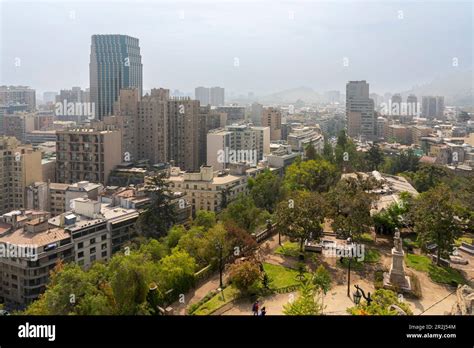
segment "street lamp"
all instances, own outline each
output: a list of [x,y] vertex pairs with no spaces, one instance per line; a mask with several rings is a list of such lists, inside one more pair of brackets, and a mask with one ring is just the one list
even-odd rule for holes
[[372,301],[370,292],[367,293],[367,297],[365,294],[364,290],[360,287],[358,285],[354,285],[354,286],[357,290],[354,294],[354,301],[357,306],[359,304],[362,297],[367,301],[367,304],[369,307]]
[[[347,238],[347,243],[349,246],[347,250],[348,250],[349,257],[348,258],[348,276],[347,283],[348,281],[347,288],[347,295],[350,299],[350,278],[351,264],[353,256],[353,248],[351,235],[351,233],[349,238]],[[342,259],[341,257],[341,263],[342,261],[343,257]]]
[[215,243],[216,248],[219,253],[218,257],[219,261],[219,283],[220,288],[223,288],[223,247],[221,242],[220,241],[216,241],[216,245]]
[[354,302],[357,306],[359,304],[362,297],[362,295],[358,288],[357,290],[353,295]]

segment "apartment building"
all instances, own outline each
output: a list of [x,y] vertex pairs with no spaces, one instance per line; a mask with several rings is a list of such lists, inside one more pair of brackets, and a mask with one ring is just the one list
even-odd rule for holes
[[36,108],[36,94],[35,90],[30,88],[26,86],[0,86],[0,105],[7,105],[5,106],[14,105],[26,105],[26,111],[33,112]]
[[26,204],[26,187],[31,184],[37,181],[42,181],[41,152],[33,149],[32,145],[21,145],[19,141],[13,137],[0,137],[0,215],[15,209],[23,209]]
[[60,259],[66,262],[73,261],[73,243],[70,232],[60,227],[51,227],[48,223],[49,213],[41,211],[14,211],[4,214],[0,218],[0,244],[3,250],[16,251],[0,258],[0,299],[8,309],[14,309],[21,308],[37,299],[44,290],[49,279],[49,273]]
[[247,187],[248,175],[217,174],[212,166],[202,166],[199,172],[185,172],[176,167],[172,168],[170,176],[167,180],[171,191],[184,193],[186,200],[191,203],[193,215],[200,210],[204,210],[217,212],[221,211],[224,205],[234,199],[241,193],[247,193]]
[[87,181],[105,184],[111,171],[122,161],[122,156],[121,152],[122,146],[122,138],[120,129],[110,128],[98,124],[87,128],[74,128],[57,132],[56,154],[56,176],[59,183],[72,183],[82,181]]
[[255,166],[262,160],[266,154],[270,153],[270,128],[241,124],[243,125],[231,125],[218,129],[210,130],[207,135],[207,165],[213,166],[217,170],[222,170],[228,167],[230,163],[235,163],[244,162],[249,164]]
[[324,138],[320,129],[319,126],[300,126],[298,127],[294,127],[288,135],[287,140],[293,151],[304,152],[307,146],[311,143],[317,152],[320,153],[322,152],[324,145]]
[[102,184],[91,183],[87,181],[83,181],[73,184],[66,184],[46,182],[35,182],[27,187],[27,209],[50,211],[53,217],[54,216],[61,214],[72,207],[72,201],[76,198],[87,198],[97,200],[100,194],[104,188]]
[[3,121],[3,133],[7,136],[12,136],[24,143],[26,140],[27,133],[31,132],[35,130],[35,118],[34,114],[28,113],[18,113],[10,115],[5,115]]
[[277,141],[282,139],[282,118],[280,110],[276,108],[271,107],[263,108],[261,122],[261,126],[270,128],[270,141]]

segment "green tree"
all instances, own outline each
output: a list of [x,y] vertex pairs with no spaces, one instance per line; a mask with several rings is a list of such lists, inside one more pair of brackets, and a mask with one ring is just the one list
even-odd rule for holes
[[353,178],[345,178],[338,183],[335,188],[326,195],[328,206],[328,215],[332,220],[332,227],[334,231],[346,238],[351,235],[356,240],[361,234],[369,231],[373,223],[370,213],[372,199],[372,195],[363,190],[358,180]]
[[349,138],[343,129],[339,134],[337,140],[336,146],[334,150],[335,156],[335,162],[339,169],[345,172],[354,171],[352,170],[366,171],[366,165],[364,162],[363,154],[358,152],[355,143]]
[[211,211],[210,211],[201,210],[197,211],[196,216],[193,222],[194,227],[195,226],[200,226],[207,230],[213,227],[216,223],[216,217],[215,213]]
[[219,271],[220,277],[220,286],[223,287],[223,274],[225,262],[232,252],[232,243],[227,232],[222,223],[215,224],[215,226],[205,233],[203,240],[203,248],[205,256],[210,264],[216,265]]
[[334,164],[335,160],[334,154],[334,150],[330,142],[325,138],[323,150],[322,155],[323,159],[329,162]]
[[171,254],[161,259],[158,265],[158,272],[159,276],[156,280],[159,286],[167,291],[173,289],[173,295],[184,293],[190,289],[194,284],[194,274],[196,270],[196,263],[193,257],[190,256],[187,252],[178,249],[174,249]]
[[443,182],[446,177],[452,177],[448,169],[437,165],[421,165],[419,169],[413,174],[409,176],[415,188],[420,192],[424,192],[438,185]]
[[265,171],[257,175],[255,179],[249,177],[248,186],[250,190],[250,195],[254,201],[256,207],[267,210],[268,212],[273,213],[277,202],[278,202],[281,194],[281,181],[280,177],[273,173],[267,168]]
[[400,301],[396,293],[390,290],[380,289],[375,291],[371,297],[372,301],[369,306],[365,300],[358,305],[347,309],[347,312],[353,315],[397,315],[398,311],[391,306],[396,306],[403,310],[408,316],[413,314],[408,304]]
[[140,215],[137,221],[137,229],[142,236],[149,237],[158,238],[166,235],[168,230],[176,220],[176,213],[175,208],[172,202],[173,195],[169,189],[168,184],[165,180],[165,174],[161,174],[151,178],[147,183],[145,187],[145,192],[150,198],[150,203],[146,206],[144,210]]
[[298,298],[292,302],[289,303],[283,306],[284,307],[283,311],[285,315],[320,315],[322,308],[317,299],[315,299],[318,295],[315,290],[315,286],[310,281],[305,279],[306,280],[302,280],[301,286],[298,292]]
[[232,222],[236,225],[245,230],[249,233],[253,233],[257,227],[263,224],[269,217],[268,212],[258,208],[251,197],[241,194],[238,198],[231,203],[227,207],[222,214],[222,220],[227,223]]
[[310,143],[306,146],[305,151],[305,156],[306,160],[315,160],[320,159],[320,157],[317,152],[312,141],[310,141]]
[[321,313],[324,309],[324,297],[330,289],[331,287],[331,275],[323,265],[320,265],[316,270],[314,274],[312,279],[314,284],[318,290],[320,290],[323,294],[321,297]]
[[415,232],[418,234],[418,238],[421,242],[423,246],[429,243],[436,243],[437,247],[437,264],[439,265],[441,258],[447,258],[452,249],[455,240],[461,233],[460,219],[458,217],[458,207],[454,195],[446,185],[439,185],[418,196],[415,202],[413,215]]
[[368,166],[370,170],[379,170],[379,168],[384,162],[384,154],[379,145],[378,144],[375,144],[371,145],[365,156],[366,161]]
[[325,192],[338,181],[339,174],[336,167],[328,161],[322,160],[317,161],[313,160],[307,160],[309,161],[295,162],[286,169],[285,178],[285,184],[290,191],[303,190],[321,192]]
[[322,234],[322,224],[325,212],[324,203],[321,194],[302,191],[299,191],[292,194],[289,200],[280,202],[277,208],[276,217],[277,228],[280,229],[280,233],[299,240],[300,251],[303,251],[304,241],[307,239],[319,239]]
[[176,246],[177,246],[181,237],[185,235],[187,232],[184,226],[180,225],[175,225],[171,227],[171,228],[168,232],[167,236],[164,239],[169,250],[170,250]]

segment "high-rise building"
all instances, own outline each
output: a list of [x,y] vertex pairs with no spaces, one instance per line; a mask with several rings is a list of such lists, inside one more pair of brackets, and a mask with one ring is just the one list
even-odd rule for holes
[[202,87],[199,87],[195,88],[195,100],[198,100],[200,103],[200,105],[205,106],[210,104],[210,92],[209,88],[200,86]]
[[199,101],[191,99],[187,97],[172,97],[167,102],[167,126],[169,131],[168,136],[167,148],[169,160],[175,165],[187,171],[192,171],[199,170],[201,164],[200,161],[203,156],[199,155],[202,148],[199,143],[201,139],[200,134],[204,133],[199,129],[206,126],[202,121],[200,114],[200,106]]
[[112,127],[107,127],[99,123],[90,127],[81,127],[64,130],[57,132],[56,150],[57,156],[56,166],[57,180],[60,183],[71,183],[83,181],[106,184],[110,173],[114,167],[122,162],[122,138],[120,130]]
[[435,118],[440,120],[444,120],[444,96],[422,96],[422,117],[430,119],[434,119]]
[[160,88],[151,90],[151,95],[145,95],[138,104],[137,145],[138,159],[148,159],[153,164],[167,162],[168,158],[168,124],[167,111],[169,95],[169,90]]
[[369,98],[369,84],[364,80],[362,81],[349,81],[346,86],[346,114],[348,135],[352,137],[356,137],[360,136],[368,140],[374,139],[375,134],[376,122],[375,118],[374,101]]
[[259,126],[261,125],[261,122],[263,110],[263,105],[256,102],[253,102],[251,106],[251,120],[254,125]]
[[407,105],[408,115],[413,116],[417,116],[421,111],[418,106],[418,100],[416,96],[412,94],[409,94],[407,98]]
[[36,94],[35,90],[25,86],[0,86],[0,105],[8,106],[11,105],[26,105],[26,111],[30,112],[35,111],[36,107]]
[[95,117],[101,119],[105,116],[112,114],[114,104],[118,99],[120,90],[124,88],[137,87],[141,98],[142,92],[142,66],[139,43],[139,39],[124,35],[93,35],[92,39],[90,59],[90,99],[95,107]]
[[15,137],[0,137],[0,206],[0,214],[16,209],[23,209],[26,205],[26,187],[36,181],[42,181],[41,152],[33,149],[32,145],[22,145]]
[[9,136],[13,136],[21,142],[25,142],[27,133],[35,130],[35,115],[31,113],[15,113],[17,114],[5,115],[4,118],[4,127],[3,131],[4,135]]
[[261,126],[270,128],[270,140],[273,141],[282,140],[282,129],[281,124],[282,118],[280,110],[272,107],[268,107],[263,109],[262,113]]
[[213,106],[224,106],[225,104],[225,92],[224,88],[218,87],[211,87],[210,90],[210,104]]
[[201,106],[205,106],[209,105],[214,106],[223,106],[225,103],[225,89],[220,87],[213,87],[209,88],[200,86],[200,87],[195,88],[195,99],[199,101]]

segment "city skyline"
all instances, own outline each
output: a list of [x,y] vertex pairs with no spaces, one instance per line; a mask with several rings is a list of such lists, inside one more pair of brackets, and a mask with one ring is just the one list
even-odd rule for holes
[[[472,21],[469,2],[459,2],[457,7],[444,2],[423,3],[379,4],[360,2],[346,4],[297,2],[293,4],[278,2],[270,7],[266,1],[250,4],[225,3],[209,6],[212,2],[187,3],[145,2],[133,7],[126,3],[99,2],[91,9],[90,4],[62,3],[47,3],[29,4],[5,1],[1,2],[2,32],[1,82],[8,85],[28,85],[40,92],[53,91],[75,86],[88,87],[88,60],[91,36],[95,34],[118,34],[129,35],[140,40],[144,70],[143,90],[148,90],[158,86],[189,92],[202,85],[222,86],[231,94],[245,94],[252,92],[259,96],[305,85],[318,91],[331,90],[342,90],[347,80],[372,80],[372,92],[401,91],[456,71],[469,71],[472,67],[472,42],[469,38]],[[26,35],[46,10],[50,20],[41,22],[41,29],[36,31],[36,35]],[[12,20],[23,20],[25,27],[4,35]],[[160,32],[151,31],[151,24],[158,19],[163,25]],[[50,37],[55,37],[54,50],[46,43]],[[107,18],[107,29],[104,33],[103,18]],[[104,17],[106,11],[114,15]],[[123,22],[129,23],[124,31]],[[449,28],[450,36],[443,30]],[[30,47],[35,47],[34,56]]]

